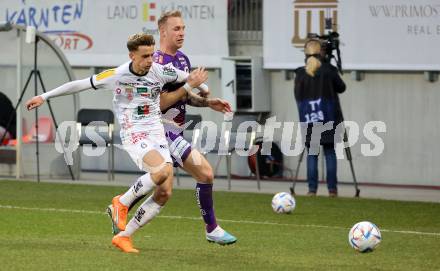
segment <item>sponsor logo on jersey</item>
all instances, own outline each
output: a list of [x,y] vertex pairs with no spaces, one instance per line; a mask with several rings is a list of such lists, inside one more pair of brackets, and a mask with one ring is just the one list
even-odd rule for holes
[[115,83],[119,86],[130,87],[135,87],[139,85],[139,83],[133,82],[124,82],[118,81]]
[[133,127],[133,125],[129,117],[129,114],[126,112],[124,112],[123,115],[122,124],[122,128],[125,129],[129,129]]
[[110,70],[106,70],[102,72],[97,75],[96,76],[96,80],[99,81],[114,75],[115,73],[115,69],[108,69]]
[[135,144],[142,140],[147,139],[148,135],[146,132],[134,132],[132,133],[131,134],[131,140],[132,144]]
[[174,69],[170,67],[164,66],[163,69],[163,75],[172,76],[176,76],[176,72],[175,69]]
[[160,84],[160,82],[151,82],[143,78],[140,78],[135,81],[137,82],[126,82],[116,81],[116,85],[121,86],[128,87],[132,87],[153,86],[159,86]]
[[128,88],[125,88],[126,96],[127,94],[127,98],[130,102],[133,98],[133,88],[129,87],[131,88],[126,87]]
[[140,95],[144,97],[150,97],[151,95],[151,89],[150,89],[147,87],[137,87],[136,90],[136,92]]

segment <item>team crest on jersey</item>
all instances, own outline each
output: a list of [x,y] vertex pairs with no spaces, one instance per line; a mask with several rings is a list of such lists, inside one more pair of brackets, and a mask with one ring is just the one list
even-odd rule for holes
[[96,76],[96,80],[99,81],[114,75],[115,73],[115,69],[110,69],[106,70],[102,72],[97,75]]
[[154,98],[155,100],[160,93],[160,87],[153,87],[151,90],[153,100]]

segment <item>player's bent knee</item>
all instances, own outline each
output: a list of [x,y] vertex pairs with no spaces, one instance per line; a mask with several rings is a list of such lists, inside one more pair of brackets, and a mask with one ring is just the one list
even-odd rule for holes
[[204,172],[204,176],[205,180],[209,183],[213,183],[214,177],[213,170],[210,168],[206,169]]
[[151,176],[156,185],[160,185],[166,181],[167,179],[172,178],[173,174],[172,169],[171,169],[168,167],[164,167],[163,169],[155,173],[151,173]]
[[197,181],[204,183],[213,183],[214,177],[214,176],[212,168],[208,167],[205,167],[199,171],[197,175]]
[[166,203],[172,195],[172,178],[170,178],[168,179],[157,187],[154,193],[153,197],[156,202],[162,206],[166,204]]

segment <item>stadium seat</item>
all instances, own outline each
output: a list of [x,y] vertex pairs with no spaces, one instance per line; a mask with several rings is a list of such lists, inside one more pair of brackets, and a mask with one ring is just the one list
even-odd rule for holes
[[[79,141],[79,146],[90,145],[93,147],[101,148],[102,147],[110,149],[108,156],[108,180],[114,180],[114,134],[113,136],[114,128],[114,115],[112,111],[107,109],[82,109],[78,112],[77,119],[77,126]],[[86,136],[84,131],[86,127],[92,127],[95,131],[105,142],[105,146],[98,146],[96,142]],[[79,165],[78,170],[78,179],[81,169],[81,165]],[[102,131],[102,127],[106,127],[105,131]]]
[[23,136],[23,142],[26,143],[34,143],[38,141],[38,142],[43,143],[48,143],[53,142],[55,138],[54,135],[54,129],[53,122],[51,118],[47,116],[42,116],[38,118],[38,137],[35,123],[31,126],[31,130],[30,131],[27,135]]
[[[236,143],[236,139],[239,135],[242,137],[246,138],[247,146],[251,145],[252,146],[255,140],[256,134],[255,130],[249,133],[248,131],[243,132],[238,130],[239,125],[246,121],[256,121],[259,115],[235,115],[230,123],[230,131],[228,128],[226,132],[219,135],[220,142],[216,142],[215,143],[215,148],[209,150],[209,153],[214,153],[218,155],[218,158],[214,168],[214,176],[216,176],[218,171],[219,166],[223,157],[225,157],[226,163],[226,168],[228,184],[228,189],[231,190],[231,174],[232,168],[231,162],[232,154],[238,150],[235,147]],[[197,146],[196,142],[200,140],[199,145],[204,146],[208,145],[205,138],[198,138],[201,132],[202,131],[196,131],[192,140],[194,146]],[[227,149],[221,148],[220,143],[224,145],[229,147]],[[202,155],[206,155],[208,151],[201,150]],[[248,151],[245,145],[241,151]]]

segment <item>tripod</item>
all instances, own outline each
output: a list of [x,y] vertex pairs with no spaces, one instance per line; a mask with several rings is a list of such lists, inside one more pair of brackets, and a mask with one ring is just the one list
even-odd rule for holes
[[[46,89],[43,82],[40,72],[37,67],[37,46],[40,38],[36,35],[34,45],[34,64],[33,69],[28,76],[24,87],[21,93],[17,103],[13,111],[16,112],[22,100],[30,82],[33,76],[34,78],[34,95],[37,96],[38,94],[38,80],[40,83],[44,93],[46,93]],[[38,184],[40,181],[40,170],[39,147],[39,139],[38,116],[38,108],[35,108],[35,120],[36,142],[36,149],[37,171],[37,178]],[[52,120],[59,138],[61,138],[58,131],[58,126],[49,100],[46,101],[48,105]],[[11,113],[11,115],[4,133],[1,138],[0,143],[4,140],[12,122],[13,116]],[[72,180],[74,180],[74,177],[72,169],[70,165],[66,164],[68,168]],[[63,152],[66,153],[64,148],[64,144],[62,143]]]
[[[348,145],[345,149],[345,150],[347,157],[348,162],[349,160],[351,172],[353,177],[353,181],[355,189],[355,197],[359,197],[360,193],[360,188],[359,190],[358,185],[354,169],[354,167],[352,159],[351,150],[349,146]],[[305,150],[303,150],[300,155],[296,169],[295,176],[295,177],[292,181],[292,186],[290,187],[290,191],[293,196],[295,193],[295,188],[296,182],[298,178],[299,170],[301,163],[302,162]],[[344,127],[344,135],[343,142],[347,142],[348,140],[347,132],[346,131]]]

